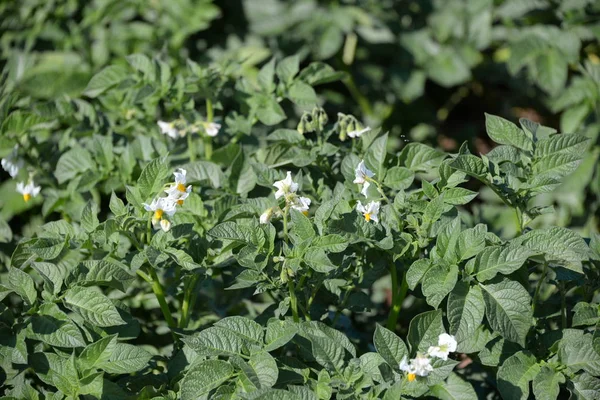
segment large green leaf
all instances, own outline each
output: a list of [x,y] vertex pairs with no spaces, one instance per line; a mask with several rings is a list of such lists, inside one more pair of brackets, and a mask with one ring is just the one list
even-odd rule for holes
[[485,302],[486,308],[486,316],[490,326],[508,340],[518,343],[524,346],[526,337],[532,324],[532,317],[531,298],[528,292],[520,283],[506,279],[497,282],[484,285],[480,284]]
[[454,288],[448,297],[447,308],[447,316],[450,326],[449,333],[455,336],[458,342],[462,342],[474,334],[477,329],[481,324],[485,311],[485,304],[481,290],[478,286],[471,286],[465,282],[459,282]]
[[436,310],[419,314],[412,319],[409,326],[408,339],[412,355],[418,351],[425,353],[429,347],[437,345],[439,336],[440,334],[444,333],[444,329],[442,321],[442,310]]
[[64,299],[65,305],[80,314],[84,319],[93,324],[102,327],[107,327],[125,324],[125,322],[121,317],[113,303],[102,293],[93,289],[84,287],[73,287],[65,292]]
[[521,267],[530,255],[532,255],[532,251],[525,247],[519,246],[510,246],[506,247],[500,246],[494,246],[486,248],[478,254],[475,260],[476,277],[481,282],[489,280],[495,277],[497,273],[505,274],[509,274],[515,271]]
[[225,382],[233,375],[234,371],[233,367],[227,362],[220,360],[205,360],[193,365],[185,375],[180,386],[180,395],[182,400],[194,400],[202,397]]
[[375,330],[373,341],[375,348],[381,357],[395,370],[399,370],[399,365],[403,358],[408,356],[408,351],[404,342],[396,334],[377,323]]
[[527,400],[530,392],[529,386],[529,382],[533,380],[540,370],[540,367],[535,357],[529,353],[519,352],[506,360],[498,370],[497,376],[498,388],[504,399]]
[[533,150],[533,143],[532,141],[521,128],[509,121],[503,118],[488,114],[485,114],[486,120],[486,130],[491,139],[500,144],[511,145],[523,150],[529,151]]

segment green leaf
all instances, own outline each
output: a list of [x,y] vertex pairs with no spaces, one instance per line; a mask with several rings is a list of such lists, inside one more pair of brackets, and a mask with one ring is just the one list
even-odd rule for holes
[[583,155],[589,144],[589,139],[585,136],[577,134],[554,134],[537,142],[534,155],[537,158],[548,156],[559,153],[564,154],[569,154],[579,156]]
[[28,274],[17,268],[9,267],[8,279],[7,284],[8,288],[12,290],[16,293],[24,300],[30,305],[32,305],[36,302],[37,296],[37,291],[36,291],[33,279]]
[[415,172],[426,171],[434,167],[439,165],[446,156],[446,154],[421,143],[411,142],[402,149],[399,158],[399,162],[409,169]]
[[437,308],[444,298],[451,292],[455,285],[458,277],[458,267],[455,265],[446,266],[441,263],[436,263],[424,274],[422,282],[422,290],[428,304],[435,308]]
[[312,354],[316,361],[330,372],[338,373],[342,370],[344,363],[345,349],[338,342],[326,336],[318,336],[309,334],[308,337],[312,346]]
[[166,179],[169,173],[169,169],[165,158],[158,158],[153,160],[144,167],[137,182],[141,197],[144,200],[159,194],[164,185]]
[[489,171],[483,162],[480,158],[470,154],[466,154],[457,156],[450,164],[451,167],[458,170],[463,172],[484,182]]
[[285,120],[286,116],[284,111],[274,98],[269,97],[262,100],[260,108],[258,108],[257,112],[257,116],[260,122],[268,126],[275,125]]
[[412,290],[414,290],[421,280],[425,274],[432,266],[432,262],[428,259],[420,259],[414,262],[409,268],[407,272],[407,279],[408,287]]
[[44,260],[52,260],[56,258],[60,255],[64,248],[66,243],[64,239],[60,238],[41,238],[36,240],[34,244],[30,246],[28,250]]
[[442,321],[442,310],[436,310],[419,314],[412,319],[409,326],[408,339],[411,350],[411,354],[415,354],[418,351],[424,353],[428,350],[429,347],[437,345],[439,335],[445,332]]
[[102,327],[107,327],[125,324],[125,322],[121,317],[116,308],[113,304],[105,295],[100,292],[90,288],[80,287],[73,287],[65,292],[64,299],[65,305],[71,309],[77,312],[86,320],[95,325]]
[[437,384],[430,388],[430,394],[435,397],[441,400],[475,400],[478,398],[476,393],[471,384],[465,381],[456,374],[452,372],[445,383],[441,384]]
[[553,49],[549,49],[536,58],[535,66],[537,71],[537,77],[536,81],[540,87],[552,96],[557,95],[566,84],[568,72],[568,64],[563,55],[557,50]]
[[77,359],[78,365],[81,370],[89,370],[102,363],[109,361],[117,346],[117,341],[116,339],[117,335],[111,335],[100,339],[97,341],[89,345],[85,348]]
[[189,163],[181,167],[187,171],[188,180],[194,182],[209,181],[214,189],[221,187],[221,182],[224,182],[226,179],[220,167],[216,164],[206,161],[196,161],[198,162]]
[[289,84],[297,74],[299,71],[299,66],[300,60],[297,54],[285,58],[278,63],[276,67],[276,73],[280,81],[286,84]]
[[275,60],[273,57],[270,61],[263,65],[258,74],[257,78],[258,82],[261,87],[266,93],[272,93],[275,89],[274,77],[275,75]]
[[593,349],[593,336],[590,334],[584,334],[580,335],[573,335],[564,337],[559,344],[558,356],[562,364],[566,366],[573,374],[583,370],[595,376],[600,375],[600,355]]
[[81,216],[81,225],[84,230],[89,233],[93,232],[99,225],[99,221],[97,215],[98,211],[96,203],[92,200],[89,200],[83,210]]
[[373,340],[374,346],[378,353],[394,370],[399,371],[399,365],[403,358],[409,356],[405,343],[395,334],[391,331],[380,325],[376,324]]
[[469,80],[471,76],[471,71],[461,54],[450,48],[442,48],[437,53],[435,57],[425,64],[427,75],[435,82],[442,86],[447,87],[455,86]]
[[146,79],[154,80],[156,74],[156,70],[155,66],[150,58],[143,54],[131,54],[126,57],[127,62],[136,70],[142,73]]
[[295,336],[298,331],[297,325],[287,321],[272,318],[267,324],[265,339],[265,346],[264,350],[270,352],[283,346],[291,340]]
[[597,395],[600,391],[600,379],[596,378],[592,375],[585,373],[576,376],[571,379],[571,385],[569,386],[573,399],[582,400],[597,400]]
[[79,174],[89,171],[96,171],[96,165],[88,151],[80,147],[76,147],[62,154],[58,161],[55,169],[54,174],[59,184],[69,181]]
[[310,248],[305,254],[303,259],[306,264],[311,268],[317,272],[324,273],[328,273],[336,269],[336,267],[327,256],[324,250],[317,248]]
[[485,313],[485,304],[481,290],[478,286],[471,286],[465,282],[459,282],[449,295],[447,305],[447,316],[450,326],[449,333],[456,337],[457,342],[462,342],[474,334],[477,329],[481,324]]
[[315,238],[311,244],[310,248],[317,248],[334,253],[338,253],[343,251],[348,247],[348,242],[343,236],[336,234],[328,234],[330,235],[320,236]]
[[147,367],[148,363],[152,357],[152,354],[138,346],[122,343],[116,343],[113,351],[107,360],[97,364],[97,367],[111,374],[129,374],[143,369]]
[[291,209],[290,212],[291,220],[292,224],[290,232],[291,236],[294,238],[294,243],[298,243],[305,240],[313,238],[317,235],[316,234],[310,219],[301,212],[297,210]]
[[444,200],[447,204],[458,205],[463,205],[468,203],[475,198],[479,194],[470,190],[458,187],[453,187],[455,188],[450,188],[444,191]]
[[322,62],[316,61],[311,63],[300,72],[299,78],[306,82],[312,86],[338,81],[344,77],[344,72],[337,72],[330,66]]
[[487,319],[491,327],[502,335],[506,339],[520,344],[524,346],[526,337],[532,324],[532,320],[531,297],[525,288],[518,282],[504,279],[498,282],[485,285],[480,284],[485,302]]
[[233,375],[234,371],[233,367],[227,362],[220,360],[205,360],[193,365],[185,375],[180,385],[180,395],[182,400],[194,400],[202,397],[225,382]]
[[409,188],[413,182],[415,176],[414,172],[407,168],[403,167],[393,167],[387,170],[383,184],[393,189],[398,190],[404,190]]
[[455,219],[445,225],[439,233],[436,242],[435,251],[435,255],[451,263],[456,262],[456,247],[459,236],[461,224],[460,217],[456,217]]
[[387,148],[388,134],[386,133],[380,137],[373,141],[373,142],[369,147],[365,155],[365,161],[368,166],[374,167],[374,171],[377,176],[384,176],[384,169],[383,167],[387,153]]
[[501,394],[504,399],[527,400],[529,396],[529,382],[533,380],[540,370],[540,367],[535,357],[529,353],[522,352],[518,352],[506,360],[498,370],[497,376],[498,388]]
[[516,245],[507,247],[499,246],[492,246],[486,248],[478,254],[475,260],[476,278],[481,282],[493,279],[499,273],[507,275],[517,270],[524,264],[528,257],[533,254],[528,248]]
[[120,216],[126,214],[127,210],[123,201],[118,197],[116,195],[114,192],[112,192],[109,204],[109,207],[112,213],[116,216]]
[[196,336],[188,336],[183,339],[184,342],[197,353],[202,356],[224,355],[229,356],[237,355],[242,356],[242,350],[246,345],[247,341],[238,335],[230,331],[230,330],[219,327],[211,327],[202,331]]
[[519,243],[537,253],[544,253],[546,261],[553,263],[558,263],[567,268],[579,273],[583,273],[582,266],[582,262],[588,259],[588,253],[589,249],[584,240],[576,233],[571,230],[560,227],[553,227],[546,229],[540,229],[532,230],[513,241]]
[[533,141],[527,136],[525,132],[516,125],[506,119],[485,113],[486,121],[486,130],[491,139],[500,144],[511,145],[523,150],[529,151],[533,150]]
[[547,365],[543,365],[538,373],[533,380],[533,390],[536,400],[554,400],[558,398],[560,391],[559,385],[565,382],[565,378],[563,374],[554,370],[554,369]]
[[223,319],[215,323],[215,326],[228,330],[247,341],[258,345],[262,347],[264,335],[264,330],[260,324],[248,318],[239,316],[231,316]]
[[70,348],[85,347],[85,341],[78,327],[69,319],[67,315],[63,312],[55,304],[47,303],[41,306],[39,310],[39,315],[32,316],[30,321],[31,333],[27,336],[32,339],[38,340],[52,346]]
[[54,295],[58,294],[62,287],[64,281],[68,276],[70,272],[64,264],[60,263],[56,264],[44,262],[35,262],[31,264],[34,269],[41,275],[43,279],[51,285],[51,290]]
[[479,224],[472,228],[467,229],[461,232],[457,241],[456,250],[457,256],[460,261],[466,260],[476,255],[485,248],[485,238],[487,231],[487,226],[483,224]]
[[287,94],[289,99],[298,106],[305,107],[316,105],[318,101],[317,95],[314,89],[309,85],[301,81],[295,81],[290,87]]
[[92,77],[83,94],[89,97],[94,98],[103,93],[110,88],[117,85],[127,77],[129,73],[126,67],[115,65],[113,66],[108,66],[103,69]]

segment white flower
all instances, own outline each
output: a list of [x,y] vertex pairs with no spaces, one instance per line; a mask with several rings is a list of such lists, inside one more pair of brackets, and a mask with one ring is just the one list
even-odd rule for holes
[[353,183],[361,184],[365,184],[369,178],[373,177],[375,174],[371,171],[365,166],[364,160],[362,160],[358,165],[355,170],[355,179]]
[[273,215],[273,208],[271,207],[263,212],[260,216],[259,221],[262,224],[268,224],[270,221]]
[[155,198],[150,204],[142,203],[146,211],[153,211],[152,222],[154,228],[157,229],[160,227],[166,231],[170,228],[170,222],[164,222],[164,215],[171,216],[175,215],[176,209],[176,202],[172,199],[168,197],[161,197],[159,198]]
[[366,205],[362,205],[362,204],[359,200],[356,207],[358,211],[362,213],[364,217],[367,222],[371,221],[371,220],[377,223],[379,222],[378,216],[380,207],[380,202],[376,202],[372,201]]
[[370,183],[369,182],[365,182],[362,186],[361,193],[362,194],[366,197],[368,197],[368,188],[370,187]]
[[311,203],[311,199],[304,197],[296,197],[291,204],[291,208],[292,208],[301,212],[306,215],[308,214],[309,207]]
[[215,137],[219,132],[221,128],[221,124],[215,123],[216,122],[211,122],[209,123],[205,123],[204,126],[206,134],[211,137]]
[[161,131],[161,133],[166,135],[174,139],[176,139],[181,135],[179,131],[175,126],[174,122],[170,122],[158,121],[157,123]]
[[19,171],[24,166],[23,160],[19,159],[17,153],[18,147],[16,144],[11,153],[7,157],[2,159],[0,163],[2,167],[12,178],[16,177]]
[[30,180],[26,185],[22,182],[17,183],[16,187],[16,191],[22,194],[25,202],[29,201],[32,197],[36,197],[40,192],[41,188],[37,186]]
[[399,365],[399,369],[407,373],[407,379],[411,381],[415,380],[417,375],[424,377],[434,370],[430,363],[430,359],[426,356],[421,354],[422,353],[417,353],[417,356],[409,361],[408,361],[406,356],[402,359]]
[[298,184],[292,181],[291,172],[287,170],[287,174],[285,179],[276,182],[272,185],[278,189],[275,194],[275,198],[278,199],[281,197],[291,193],[295,193],[298,189]]
[[186,182],[186,177],[187,171],[181,168],[180,168],[174,172],[175,182],[171,184],[169,188],[165,190],[171,200],[180,205],[183,205],[184,200],[188,197],[192,189],[192,185],[185,186]]
[[165,232],[167,232],[169,231],[171,227],[171,223],[166,219],[161,219],[160,221],[160,225],[161,229]]
[[428,351],[428,355],[439,358],[443,360],[447,360],[449,353],[456,351],[457,346],[457,342],[453,336],[445,333],[439,335],[438,341],[438,345],[429,347]]
[[361,137],[363,134],[371,130],[371,128],[370,127],[366,127],[362,129],[358,129],[348,132],[347,135],[348,137],[355,138]]

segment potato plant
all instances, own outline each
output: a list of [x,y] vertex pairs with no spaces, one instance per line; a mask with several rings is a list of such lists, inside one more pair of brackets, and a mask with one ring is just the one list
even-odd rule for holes
[[[569,392],[574,399],[595,399],[600,390],[599,236],[584,237],[565,227],[530,228],[538,216],[553,212],[551,205],[538,203],[537,196],[554,191],[577,168],[591,143],[588,136],[559,132],[526,119],[515,122],[485,114],[487,134],[497,145],[485,155],[472,154],[465,143],[457,153],[447,153],[415,141],[394,147],[388,134],[350,114],[333,115],[319,105],[314,86],[339,79],[340,74],[322,62],[301,68],[298,56],[269,61],[253,76],[236,62],[207,66],[189,61],[186,70],[176,74],[162,61],[135,54],[122,63],[105,67],[91,79],[81,97],[43,100],[8,95],[2,102],[4,140],[11,143],[2,163],[8,177],[3,186],[12,188],[5,210],[20,216],[21,226],[2,224],[3,247],[1,360],[5,398],[30,399],[96,398],[183,399],[343,399],[454,398],[555,399]],[[509,213],[515,234],[499,236],[472,211],[478,195],[476,184],[485,185]],[[296,118],[292,104],[304,111]]]

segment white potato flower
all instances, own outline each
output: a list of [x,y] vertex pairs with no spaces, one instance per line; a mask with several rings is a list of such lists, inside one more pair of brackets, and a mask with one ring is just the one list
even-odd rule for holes
[[364,127],[366,128],[353,130],[347,133],[347,136],[353,138],[358,138],[362,136],[365,133],[371,130],[371,128],[369,127]]
[[31,180],[26,184],[22,182],[17,183],[16,187],[16,191],[22,194],[24,201],[27,202],[32,198],[37,196],[41,192],[41,187],[35,185]]
[[158,121],[157,123],[160,129],[162,134],[166,135],[174,139],[176,139],[181,136],[182,136],[179,130],[175,127],[175,123],[174,122],[170,122]]
[[429,346],[428,353],[430,356],[439,358],[443,360],[447,360],[450,352],[456,351],[457,346],[457,342],[453,336],[445,333],[439,335],[438,342],[438,346]]
[[430,363],[430,359],[425,355],[420,354],[422,353],[417,353],[416,357],[408,361],[406,356],[402,359],[399,365],[400,370],[406,372],[408,381],[414,381],[417,375],[418,376],[424,377],[434,370]]
[[207,135],[211,137],[215,137],[219,132],[221,128],[221,124],[213,122],[206,122],[208,123],[204,123],[204,128]]
[[160,197],[156,198],[149,204],[144,203],[143,205],[146,211],[153,211],[154,213],[152,217],[152,224],[155,229],[162,228],[166,233],[170,228],[170,222],[164,218],[165,215],[169,216],[173,216],[176,211],[176,202],[168,197]]
[[274,213],[273,210],[273,208],[271,207],[263,212],[260,216],[259,218],[259,222],[262,224],[268,224],[270,221]]
[[356,207],[358,211],[362,213],[364,217],[367,222],[371,221],[371,220],[377,223],[379,222],[378,216],[380,209],[380,202],[376,202],[372,201],[365,205],[364,206],[359,200]]
[[179,205],[183,205],[184,200],[186,200],[190,193],[192,189],[192,185],[188,185],[186,188],[186,177],[187,171],[184,169],[180,168],[174,172],[175,182],[170,185],[165,191],[168,195],[169,198]]
[[355,170],[355,179],[352,183],[363,184],[368,183],[367,180],[371,178],[376,175],[366,167],[364,160],[362,160],[358,165]]
[[7,157],[2,159],[0,163],[3,169],[14,179],[17,175],[19,170],[23,168],[24,164],[23,160],[19,159],[17,153],[18,147],[16,144],[12,151]]
[[305,215],[307,215],[311,201],[309,198],[303,197],[296,197],[292,202],[290,207],[301,212]]
[[275,194],[275,198],[278,199],[281,197],[291,193],[295,193],[298,189],[298,184],[292,181],[291,172],[287,170],[287,174],[285,179],[276,182],[272,185],[278,189]]

